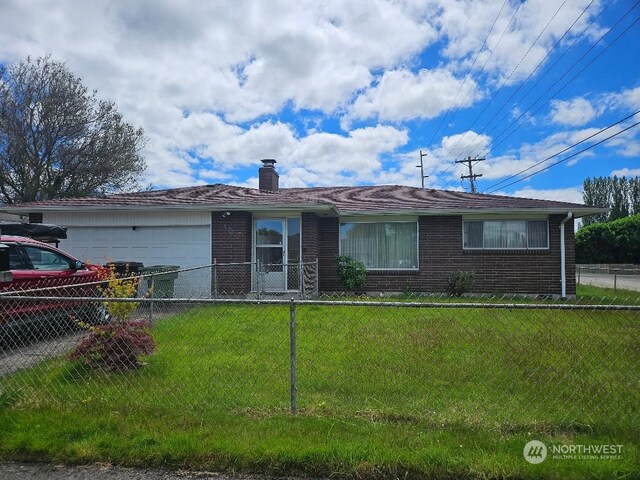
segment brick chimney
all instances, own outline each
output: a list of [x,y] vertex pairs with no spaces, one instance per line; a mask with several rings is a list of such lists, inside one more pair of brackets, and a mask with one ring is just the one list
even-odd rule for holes
[[279,176],[275,169],[276,160],[272,159],[262,159],[263,166],[259,170],[259,189],[260,191],[277,193],[279,190]]

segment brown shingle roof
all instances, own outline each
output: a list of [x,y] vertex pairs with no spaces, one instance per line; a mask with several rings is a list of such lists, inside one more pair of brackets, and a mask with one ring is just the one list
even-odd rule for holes
[[481,212],[487,209],[497,211],[519,210],[572,211],[578,216],[603,210],[572,203],[504,196],[473,194],[463,192],[426,189],[395,185],[379,186],[286,188],[277,193],[262,192],[256,189],[218,184],[210,185],[97,197],[76,198],[34,202],[7,207],[3,210],[14,212],[41,209],[63,210],[81,208],[91,209],[118,208],[204,207],[237,209],[302,207],[323,209],[334,208],[341,214],[370,212],[374,213],[432,211],[436,212],[475,211]]

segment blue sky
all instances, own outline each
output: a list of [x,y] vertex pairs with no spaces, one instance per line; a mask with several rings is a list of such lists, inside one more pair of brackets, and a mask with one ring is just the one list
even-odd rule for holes
[[468,190],[469,184],[459,179],[464,167],[453,161],[468,156],[486,156],[475,168],[479,190],[533,197],[579,201],[584,177],[615,174],[640,175],[640,126],[530,178],[511,184],[525,168],[528,174],[640,121],[639,114],[538,167],[530,167],[640,109],[640,5],[624,0],[437,1],[418,0],[219,2],[149,0],[130,2],[51,0],[5,0],[0,8],[0,62],[7,63],[49,53],[63,61],[101,96],[115,101],[128,122],[143,126],[150,141],[144,152],[149,167],[144,180],[162,188],[209,183],[230,183],[255,187],[259,158],[276,158],[282,186],[386,184],[420,185],[418,152],[424,150],[427,187]]

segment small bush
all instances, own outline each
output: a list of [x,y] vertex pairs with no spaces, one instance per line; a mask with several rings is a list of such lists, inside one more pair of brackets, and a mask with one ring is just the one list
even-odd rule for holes
[[338,265],[338,273],[345,287],[350,290],[355,290],[363,288],[366,283],[366,269],[363,263],[348,256],[337,256],[336,261]]
[[468,293],[473,285],[474,279],[474,273],[467,271],[455,271],[449,275],[446,287],[446,291],[449,295],[459,297],[466,293]]
[[[86,328],[89,332],[69,355],[69,360],[78,361],[92,368],[110,371],[119,371],[137,368],[141,364],[140,357],[151,355],[155,349],[155,343],[150,332],[150,324],[145,321],[131,321],[131,316],[138,306],[138,302],[121,302],[105,301],[103,304],[112,323],[93,326],[77,321],[81,327]],[[113,268],[101,271],[100,278],[106,282],[100,289],[101,295],[105,298],[131,298],[135,296],[138,284],[135,278],[119,278]]]
[[[118,276],[114,266],[104,268],[98,273],[98,277],[105,282],[99,288],[100,295],[105,298],[134,298],[137,292],[139,282],[137,278],[128,278],[128,269],[123,278]],[[128,320],[139,305],[137,302],[104,302],[104,306],[111,317],[120,320]]]
[[119,371],[137,368],[140,364],[140,357],[151,355],[155,349],[155,343],[149,331],[151,325],[145,321],[125,321],[117,320],[109,324],[89,327],[90,332],[80,342],[68,358],[72,360],[77,360],[86,365],[93,368],[110,371]]

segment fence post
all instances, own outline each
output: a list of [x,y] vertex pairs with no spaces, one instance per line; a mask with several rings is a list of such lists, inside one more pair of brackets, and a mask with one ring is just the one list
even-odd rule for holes
[[581,277],[581,275],[582,267],[578,267],[578,275],[577,284],[580,285]]
[[617,289],[617,270],[614,270],[614,291],[618,290]]
[[296,360],[296,304],[294,299],[292,297],[290,305],[290,409],[292,414],[297,414],[297,383]]
[[217,258],[214,258],[213,265],[213,273],[214,293],[214,298],[218,298],[218,288],[217,267]]
[[[256,288],[257,295],[257,299],[260,300],[261,296],[262,282],[261,274],[262,276],[261,269],[261,264],[260,260],[256,260],[255,266]],[[253,264],[252,267],[253,269]]]
[[299,275],[299,289],[301,294],[301,298],[305,300],[305,287],[304,268],[304,264],[301,260],[299,263],[298,277]]
[[318,258],[316,258],[315,265],[315,289],[314,293],[315,295],[319,295],[319,262]]
[[150,286],[150,299],[151,299],[149,307],[149,322],[152,323],[153,321],[154,301],[153,302],[154,297],[155,275],[153,274],[151,275]]

